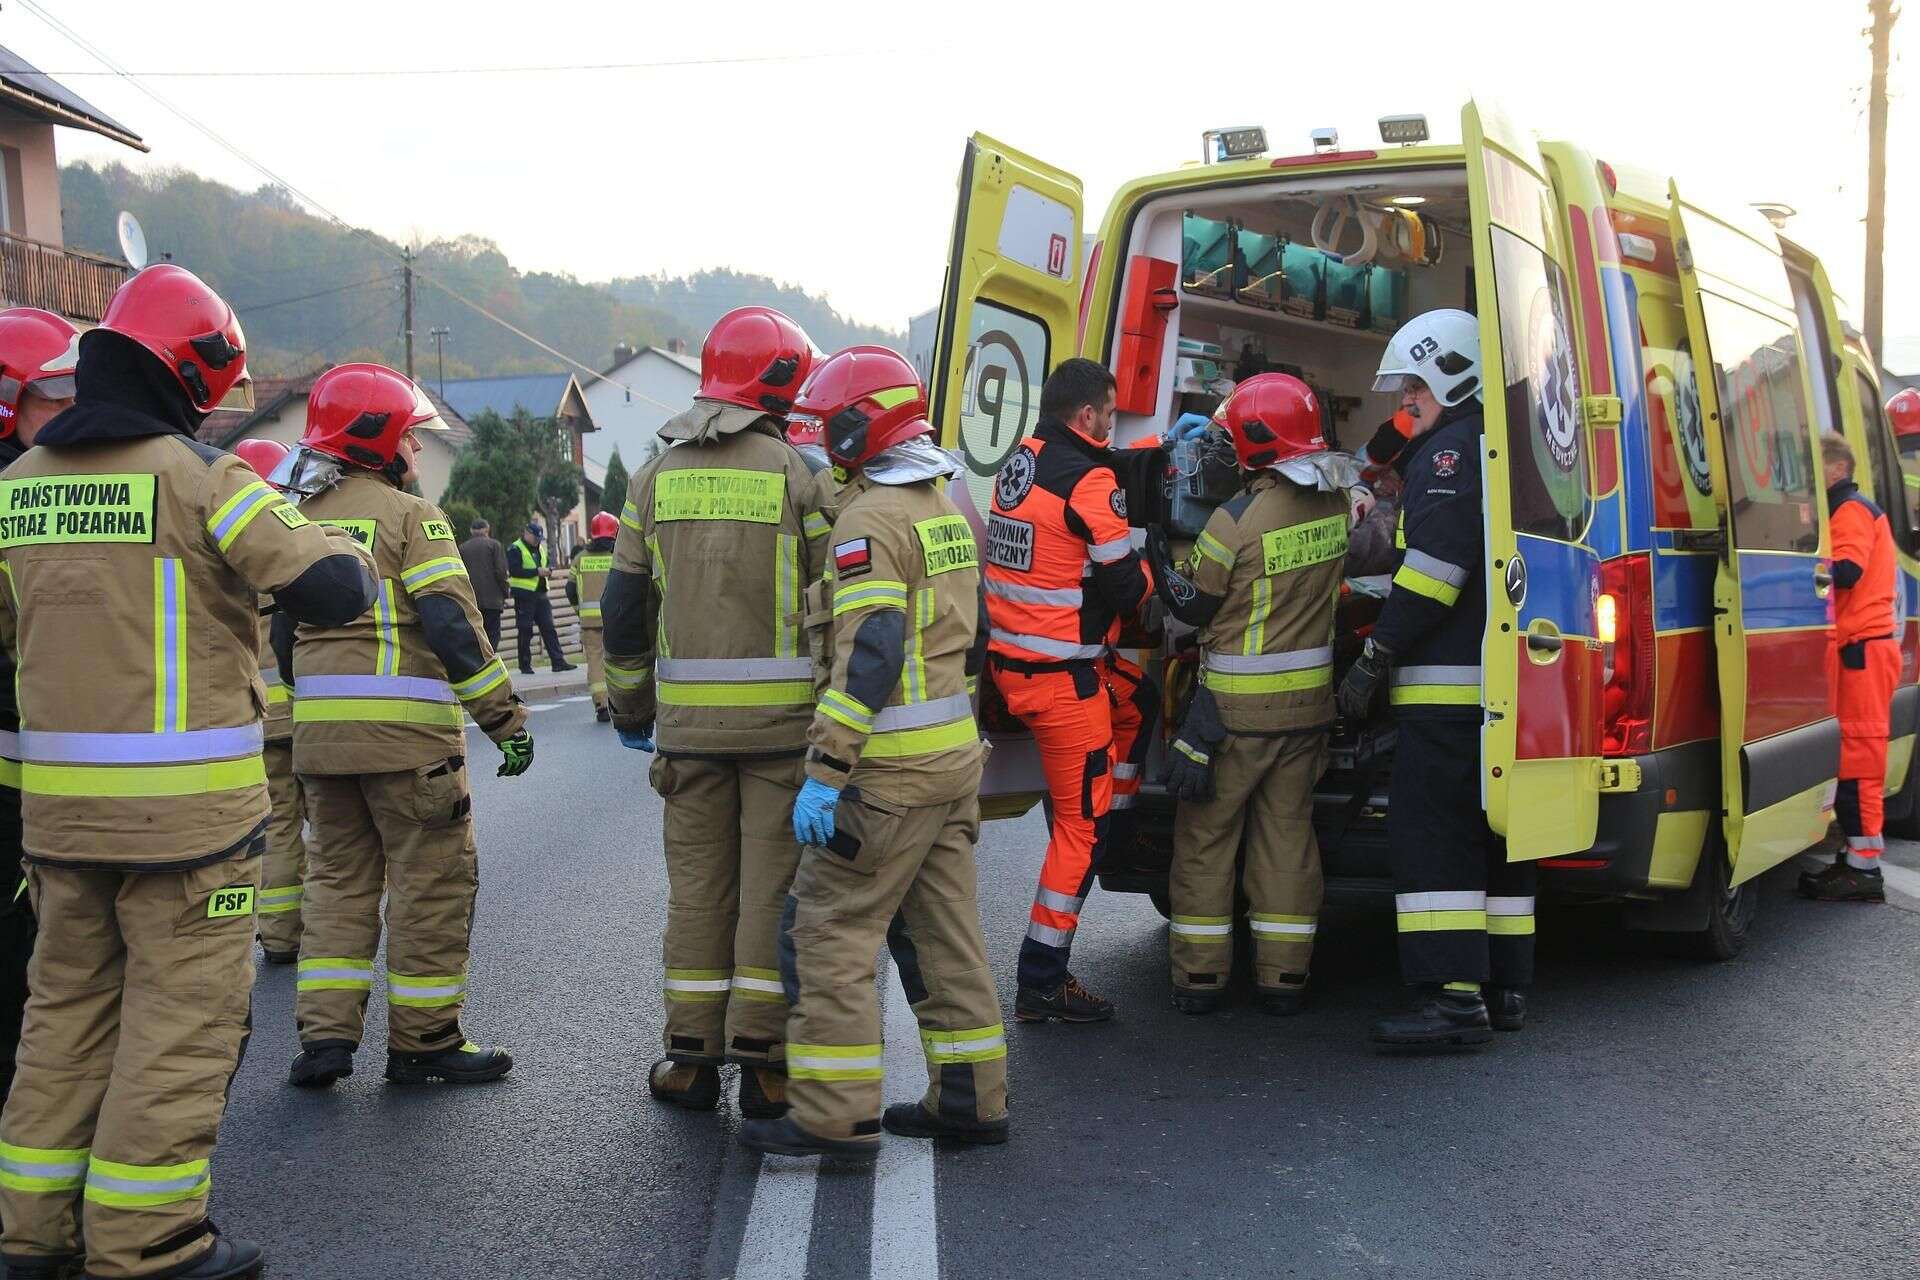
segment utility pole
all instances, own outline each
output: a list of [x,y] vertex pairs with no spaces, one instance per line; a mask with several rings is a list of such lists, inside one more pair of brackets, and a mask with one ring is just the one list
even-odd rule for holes
[[1890,58],[1890,34],[1899,13],[1894,0],[1870,0],[1871,80],[1869,106],[1869,160],[1864,295],[1863,306],[1864,335],[1873,359],[1883,361],[1884,248],[1885,236],[1886,138],[1888,111],[1887,76]]
[[403,246],[403,273],[404,307],[403,333],[405,345],[405,373],[410,380],[414,378],[414,290],[413,253],[410,246]]
[[450,328],[443,326],[437,326],[430,329],[430,335],[435,341],[438,364],[438,376],[440,397],[444,402],[444,340],[450,338]]

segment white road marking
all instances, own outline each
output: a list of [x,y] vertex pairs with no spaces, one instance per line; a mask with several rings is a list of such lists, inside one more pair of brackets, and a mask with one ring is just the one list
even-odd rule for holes
[[546,703],[529,705],[525,708],[529,713],[540,712],[557,708],[559,703]]
[[1911,898],[1920,900],[1920,872],[1888,862],[1883,859],[1881,868],[1887,887],[1895,890]]
[[559,699],[560,702],[566,704],[575,704],[592,700],[590,695],[584,694]]
[[734,1275],[735,1280],[805,1280],[817,1184],[819,1158],[763,1155],[758,1173]]
[[[933,1142],[884,1135],[875,1170],[870,1252],[872,1280],[923,1280],[940,1275]],[[890,1102],[916,1101],[924,1095],[927,1077],[917,1022],[891,964],[883,977],[883,1031],[886,1099]]]

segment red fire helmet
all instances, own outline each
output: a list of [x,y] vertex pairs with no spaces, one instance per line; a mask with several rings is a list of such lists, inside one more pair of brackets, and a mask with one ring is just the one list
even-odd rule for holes
[[1321,411],[1315,392],[1303,381],[1288,374],[1266,373],[1241,381],[1216,416],[1229,433],[1240,467],[1249,470],[1267,468],[1298,457],[1327,450]]
[[263,438],[247,438],[237,443],[232,451],[253,470],[263,480],[268,479],[289,453],[289,449],[275,440]]
[[332,367],[315,379],[308,400],[306,429],[299,444],[315,451],[367,469],[384,470],[394,461],[401,437],[410,429],[426,425],[435,430],[445,430],[424,393],[405,375],[376,363],[352,363]]
[[611,512],[602,511],[593,516],[589,527],[590,537],[594,539],[617,537],[619,528],[618,518]]
[[1906,387],[1888,400],[1885,407],[1887,415],[1897,437],[1907,437],[1920,434],[1920,390]]
[[109,303],[100,326],[128,337],[159,358],[174,375],[196,409],[203,413],[213,410],[246,375],[244,334],[232,307],[193,273],[175,264],[163,263],[141,270],[120,287]]
[[779,311],[763,306],[749,306],[734,309],[719,319],[708,334],[701,352],[701,381],[697,396],[783,416],[790,410],[796,390],[805,380],[814,362],[814,347],[800,326]]
[[79,332],[70,322],[55,313],[37,308],[21,307],[0,311],[0,439],[13,435],[21,399],[28,390],[48,400],[65,400],[74,397]]
[[794,413],[817,419],[822,424],[827,455],[838,466],[857,469],[887,448],[914,437],[929,434],[926,393],[914,368],[904,357],[887,347],[863,345],[848,348],[827,358],[816,367],[794,399]]

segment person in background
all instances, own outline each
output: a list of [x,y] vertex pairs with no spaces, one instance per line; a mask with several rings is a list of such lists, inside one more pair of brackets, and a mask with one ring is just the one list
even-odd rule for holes
[[529,520],[522,535],[508,550],[509,583],[516,616],[519,669],[524,674],[534,674],[531,643],[535,627],[539,629],[554,671],[558,673],[575,669],[565,660],[563,648],[554,624],[551,602],[547,595],[549,560],[543,532],[538,522]]
[[577,611],[588,674],[588,686],[598,722],[607,723],[610,718],[604,659],[601,597],[613,563],[613,551],[619,527],[618,517],[612,512],[602,511],[593,516],[590,526],[591,541],[574,558],[566,585],[567,598]]
[[1394,573],[1401,561],[1402,548],[1399,524],[1400,503],[1404,486],[1401,475],[1392,466],[1409,441],[1414,426],[1406,411],[1397,411],[1391,420],[1382,424],[1364,448],[1361,477],[1371,491],[1372,501],[1363,508],[1350,537],[1344,575],[1360,577]]
[[497,651],[500,643],[502,613],[508,598],[509,580],[505,548],[491,536],[490,523],[484,519],[476,519],[471,523],[470,535],[458,548],[468,573],[490,647]]

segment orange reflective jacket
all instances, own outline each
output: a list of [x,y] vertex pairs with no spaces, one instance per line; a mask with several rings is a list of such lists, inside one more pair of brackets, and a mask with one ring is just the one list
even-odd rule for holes
[[1896,631],[1894,606],[1897,577],[1897,554],[1889,522],[1883,512],[1850,481],[1829,490],[1834,592],[1834,644],[1845,645],[1858,640],[1892,637]]

